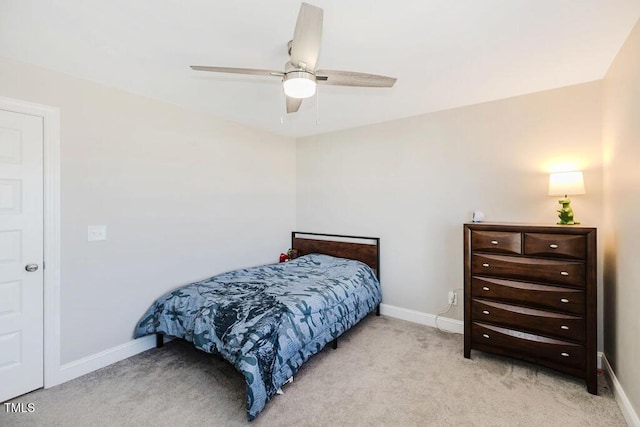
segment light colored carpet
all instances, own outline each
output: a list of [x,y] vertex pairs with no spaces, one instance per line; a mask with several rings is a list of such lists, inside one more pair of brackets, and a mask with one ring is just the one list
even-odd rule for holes
[[340,339],[338,351],[327,347],[305,364],[292,383],[285,386],[285,394],[273,398],[253,423],[246,422],[243,379],[230,364],[194,349],[187,343],[176,340],[159,349],[151,350],[48,390],[39,390],[12,400],[21,403],[34,403],[34,413],[9,414],[1,407],[0,426],[258,426],[607,426],[626,426],[604,377],[599,376],[599,396],[588,395],[583,381],[532,365],[473,351],[471,360],[463,358],[463,337],[395,319],[370,315]]

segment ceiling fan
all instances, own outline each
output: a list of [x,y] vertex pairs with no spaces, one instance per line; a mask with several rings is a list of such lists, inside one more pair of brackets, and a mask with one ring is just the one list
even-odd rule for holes
[[298,16],[292,40],[287,45],[290,59],[285,65],[284,72],[271,70],[225,67],[205,66],[190,66],[193,70],[214,72],[281,77],[286,98],[286,113],[293,113],[298,111],[303,100],[315,94],[317,83],[330,85],[364,87],[392,87],[397,79],[385,76],[355,72],[328,70],[316,70],[321,41],[323,17],[323,9],[302,2]]

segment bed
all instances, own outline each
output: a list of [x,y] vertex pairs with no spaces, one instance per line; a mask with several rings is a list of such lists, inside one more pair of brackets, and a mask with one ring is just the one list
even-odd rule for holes
[[336,349],[338,337],[374,310],[378,316],[381,297],[379,278],[379,238],[311,233],[293,232],[291,247],[298,251],[299,257],[287,262],[235,270],[175,289],[155,301],[136,326],[135,338],[156,333],[158,347],[162,346],[164,335],[189,341],[200,350],[221,356],[234,365],[244,377],[247,385],[246,402],[248,420],[253,420],[280,388],[299,370],[303,363],[331,342]]

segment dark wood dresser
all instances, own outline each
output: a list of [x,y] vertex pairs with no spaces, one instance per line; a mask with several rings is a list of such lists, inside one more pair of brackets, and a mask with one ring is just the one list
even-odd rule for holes
[[472,349],[513,357],[544,366],[585,379],[589,393],[597,394],[597,328],[596,229],[591,227],[542,225],[467,223],[464,227],[464,356],[469,359]]

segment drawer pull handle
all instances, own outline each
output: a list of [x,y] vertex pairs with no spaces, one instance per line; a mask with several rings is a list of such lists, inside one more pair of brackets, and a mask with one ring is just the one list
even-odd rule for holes
[[559,300],[563,303],[568,303],[569,301],[568,299],[564,298],[563,298]]
[[569,326],[563,325],[561,325],[561,329],[565,330],[569,330],[570,329]]
[[551,244],[548,246],[552,249],[557,249],[558,247],[558,245],[556,244]]
[[565,271],[561,271],[560,274],[563,276],[568,276],[569,274],[569,273]]
[[487,263],[483,263],[482,266],[484,267],[488,267],[491,266]]
[[493,240],[489,242],[493,245],[498,245],[498,241],[497,240]]
[[490,314],[488,310],[483,310],[482,313],[486,315],[489,315]]
[[569,357],[571,355],[567,354],[569,353],[563,352],[562,351],[561,356],[565,357]]
[[488,334],[483,334],[483,337],[487,339],[489,339],[490,338]]
[[485,286],[482,288],[484,291],[488,291],[491,289],[489,287]]

